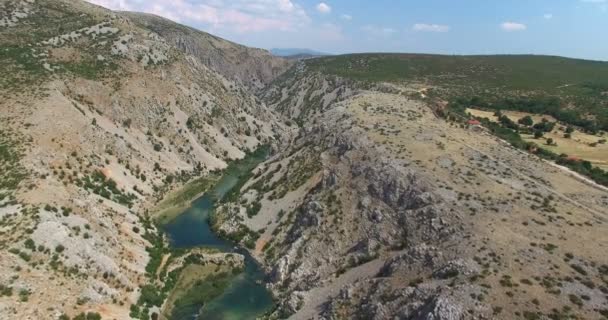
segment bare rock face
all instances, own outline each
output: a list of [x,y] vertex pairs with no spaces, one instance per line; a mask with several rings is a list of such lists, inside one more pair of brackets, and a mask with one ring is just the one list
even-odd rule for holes
[[271,272],[269,278],[270,281],[274,283],[281,283],[287,279],[288,278],[289,258],[288,256],[284,256],[276,263]]
[[463,275],[468,277],[478,275],[481,271],[478,264],[475,262],[470,260],[456,259],[449,262],[433,272],[433,277],[441,279],[446,279],[454,277],[459,275]]
[[320,215],[323,213],[324,209],[322,204],[316,201],[311,201],[306,203],[301,207],[300,211],[291,229],[288,234],[286,241],[293,242],[301,238],[306,230],[310,228],[318,227],[320,224]]
[[422,310],[420,316],[415,316],[414,319],[427,320],[460,320],[465,318],[465,311],[462,306],[447,298],[441,297],[432,300],[424,309],[431,309],[429,310]]
[[282,58],[273,56],[270,52],[260,49],[246,47],[191,28],[186,26],[180,25],[158,16],[139,13],[126,13],[134,22],[154,31],[174,46],[185,53],[194,57],[200,62],[231,80],[237,81],[253,89],[261,89],[284,72],[291,66],[292,62]]
[[434,269],[437,265],[441,263],[442,259],[441,251],[437,248],[422,244],[406,250],[398,254],[386,261],[379,274],[380,277],[389,277],[396,274],[403,273],[414,273],[429,268]]

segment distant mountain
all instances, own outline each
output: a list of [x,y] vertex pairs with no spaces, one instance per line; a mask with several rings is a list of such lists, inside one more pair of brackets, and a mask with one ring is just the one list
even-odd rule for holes
[[315,57],[333,55],[331,54],[317,51],[309,49],[297,48],[274,48],[269,51],[274,55],[281,57],[285,57],[294,58],[292,57],[301,58]]

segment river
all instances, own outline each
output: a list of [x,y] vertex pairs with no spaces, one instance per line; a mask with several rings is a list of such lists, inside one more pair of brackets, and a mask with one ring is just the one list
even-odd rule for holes
[[264,276],[263,272],[246,250],[235,248],[235,244],[220,238],[214,234],[209,225],[209,218],[214,212],[216,202],[220,200],[239,183],[239,177],[247,174],[268,156],[266,152],[257,152],[235,163],[228,168],[213,189],[194,201],[191,207],[163,227],[173,248],[211,247],[226,252],[236,252],[245,255],[245,270],[235,278],[221,296],[210,301],[203,306],[199,305],[193,305],[177,310],[173,310],[172,320],[214,319],[233,320],[255,319],[273,307],[273,301],[270,293],[262,283]]

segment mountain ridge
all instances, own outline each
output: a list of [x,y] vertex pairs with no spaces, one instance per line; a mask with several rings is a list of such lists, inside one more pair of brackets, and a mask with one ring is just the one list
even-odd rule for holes
[[273,55],[278,56],[285,57],[298,56],[315,57],[333,55],[333,54],[318,51],[310,49],[302,48],[273,48],[269,50]]
[[251,48],[223,39],[196,29],[178,24],[159,16],[143,13],[125,12],[127,16],[133,17],[136,22],[158,33],[186,53],[200,58],[201,62],[218,71],[233,80],[243,81],[246,85],[260,89],[290,66],[290,62],[282,59],[273,57],[269,52],[263,49]]

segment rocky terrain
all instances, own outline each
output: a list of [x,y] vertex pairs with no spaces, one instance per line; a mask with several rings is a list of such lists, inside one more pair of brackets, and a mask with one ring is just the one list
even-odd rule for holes
[[[372,82],[320,72],[313,61],[290,62],[258,49],[247,48],[155,16],[136,13],[114,12],[77,0],[0,0],[0,99],[0,319],[69,319],[78,315],[111,319],[170,317],[166,301],[177,300],[166,283],[190,291],[196,275],[221,266],[242,267],[243,257],[209,252],[168,253],[153,221],[160,205],[184,186],[204,185],[202,181],[261,145],[272,145],[273,154],[256,169],[235,196],[228,197],[213,218],[214,230],[246,247],[264,267],[278,306],[264,317],[274,319],[608,319],[608,284],[607,189],[569,170],[512,147],[483,128],[438,116],[448,103],[433,92],[424,77],[406,81]],[[183,264],[196,259],[198,267]]]
[[254,251],[268,269],[271,288],[278,297],[279,307],[269,318],[422,319],[598,319],[607,316],[607,259],[602,253],[608,244],[605,234],[608,195],[605,189],[573,173],[513,148],[479,127],[470,127],[440,119],[434,112],[445,102],[424,97],[424,84],[363,84],[310,71],[304,62],[267,92],[263,99],[272,107],[304,124],[299,134],[284,152],[277,154],[257,169],[252,180],[243,187],[241,203],[225,205],[222,211],[225,222],[218,227],[227,232],[237,232],[245,227],[259,231]]
[[[193,30],[179,38],[165,37],[146,26],[151,17],[113,12],[81,1],[40,1],[0,1],[0,62],[3,71],[0,80],[0,103],[2,183],[0,187],[0,319],[56,319],[63,314],[73,316],[83,312],[99,312],[104,318],[129,319],[129,307],[138,300],[139,287],[146,282],[150,253],[146,250],[155,231],[147,218],[164,195],[192,179],[226,167],[228,161],[240,158],[260,145],[272,143],[287,126],[252,94],[249,85],[267,82],[287,67],[287,62],[264,51],[242,47]],[[249,63],[245,72],[237,66],[222,68],[232,62],[217,60],[223,49]],[[208,56],[189,49],[188,41],[196,44],[201,51],[208,46],[216,51]],[[255,69],[258,75],[244,82],[237,76]],[[214,42],[201,42],[202,37]]]
[[291,64],[287,59],[275,59],[269,51],[246,47],[233,43],[206,33],[201,32],[195,29],[176,24],[169,20],[153,15],[137,13],[124,13],[132,18],[136,23],[158,34],[171,44],[185,53],[194,57],[210,68],[219,72],[226,77],[252,89],[262,89],[269,83],[286,70]]

